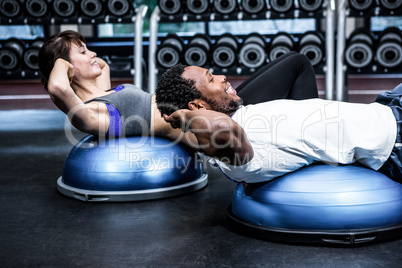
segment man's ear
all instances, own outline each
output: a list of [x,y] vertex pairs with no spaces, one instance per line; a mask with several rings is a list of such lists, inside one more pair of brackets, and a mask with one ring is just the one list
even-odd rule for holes
[[188,104],[188,108],[191,110],[205,110],[207,109],[205,105],[204,101],[203,101],[199,99],[195,99],[197,100],[190,101]]

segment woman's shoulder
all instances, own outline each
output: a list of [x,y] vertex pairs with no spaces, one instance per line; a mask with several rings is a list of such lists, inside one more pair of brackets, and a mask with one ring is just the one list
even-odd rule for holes
[[143,91],[142,89],[137,86],[133,84],[123,84],[118,86],[116,86],[122,89],[134,90],[138,90]]

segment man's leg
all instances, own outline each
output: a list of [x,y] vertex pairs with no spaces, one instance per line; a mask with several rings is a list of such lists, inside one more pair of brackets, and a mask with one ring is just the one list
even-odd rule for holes
[[388,159],[378,171],[386,175],[390,178],[398,182],[402,183],[402,147],[394,147],[393,151]]
[[402,83],[395,88],[391,91],[387,91],[382,93],[377,97],[376,102],[386,105],[390,107],[395,117],[397,124],[397,137],[395,142],[395,146],[389,158],[379,170],[381,172],[385,174],[391,178],[399,182],[402,182]]
[[399,102],[402,95],[402,83],[401,83],[392,90],[383,92],[378,95],[375,101],[385,105],[390,105],[393,101],[394,105]]
[[402,147],[402,84],[400,84],[392,90],[383,92],[378,95],[375,101],[382,104],[386,105],[390,107],[396,119],[397,123],[397,136],[396,143],[401,145]]
[[243,100],[245,105],[252,104],[279,99],[299,99],[318,98],[318,92],[314,70],[308,58],[303,55],[296,52],[290,52],[269,63],[245,81],[237,88],[238,94]]

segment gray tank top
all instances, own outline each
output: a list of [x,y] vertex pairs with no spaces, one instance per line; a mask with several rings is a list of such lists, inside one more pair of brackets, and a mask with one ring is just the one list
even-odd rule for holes
[[130,84],[126,84],[116,87],[116,92],[111,94],[95,98],[85,103],[96,101],[107,103],[115,107],[119,112],[121,117],[123,136],[130,136],[149,135],[151,118],[152,94],[146,92],[134,85]]

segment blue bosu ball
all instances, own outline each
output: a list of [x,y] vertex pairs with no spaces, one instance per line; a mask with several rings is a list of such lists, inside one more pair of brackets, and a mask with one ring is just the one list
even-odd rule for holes
[[208,183],[208,178],[194,152],[183,146],[166,139],[155,137],[130,137],[114,139],[98,140],[94,136],[89,135],[76,144],[70,152],[65,161],[62,175],[58,180],[57,184],[59,192],[68,196],[85,201],[131,201],[155,199],[168,197],[190,192],[203,188]]
[[352,245],[396,238],[402,236],[402,185],[380,173],[360,166],[344,166],[314,165],[304,168],[271,181],[263,183],[250,184],[242,183],[237,186],[233,195],[232,203],[227,212],[229,224],[234,230],[244,234],[262,239],[280,242],[321,244]]

